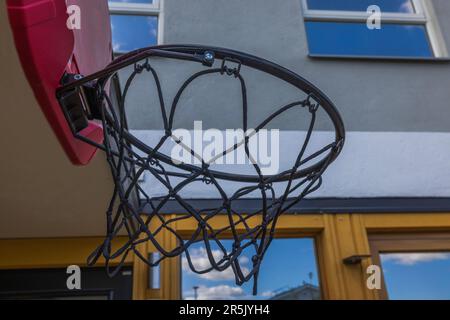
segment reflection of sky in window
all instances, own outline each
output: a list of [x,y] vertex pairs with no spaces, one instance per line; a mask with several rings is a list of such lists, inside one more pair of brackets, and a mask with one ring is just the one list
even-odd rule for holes
[[108,0],[109,3],[117,2],[118,3],[132,3],[147,4],[151,4],[155,1],[151,0]]
[[158,18],[153,16],[123,15],[111,15],[111,23],[113,38],[113,48],[114,52],[127,52],[144,47],[155,45],[157,44],[157,34]]
[[[275,239],[268,250],[261,267],[258,282],[258,296],[252,297],[253,281],[248,282],[241,287],[236,286],[233,272],[231,268],[220,273],[216,271],[202,275],[195,274],[190,270],[184,255],[182,265],[182,293],[184,299],[194,299],[194,287],[198,287],[198,299],[269,299],[274,295],[302,285],[304,281],[311,284],[309,274],[312,273],[312,284],[318,287],[318,274],[315,257],[314,240],[303,239]],[[210,267],[202,242],[191,246],[189,252],[195,266]],[[251,267],[251,258],[254,254],[253,250],[248,252],[244,251],[240,260],[244,275]],[[232,244],[232,240],[227,240],[222,242],[228,251]],[[215,250],[216,260],[220,260],[221,256],[220,251]],[[217,245],[211,247],[217,250]]]
[[362,56],[429,57],[433,56],[424,26],[416,25],[389,24],[383,23],[380,30],[372,30],[368,29],[365,23],[314,22],[306,22],[306,28],[308,39],[310,54],[340,56],[338,55]]
[[367,8],[372,5],[378,5],[382,11],[389,12],[412,13],[414,12],[414,7],[411,0],[337,0],[307,0],[308,8],[314,10],[332,10],[355,11],[367,11]]
[[439,300],[450,300],[450,253],[439,253],[411,253],[389,254],[382,254],[381,257],[384,277],[388,293],[390,299],[397,300],[434,299]]

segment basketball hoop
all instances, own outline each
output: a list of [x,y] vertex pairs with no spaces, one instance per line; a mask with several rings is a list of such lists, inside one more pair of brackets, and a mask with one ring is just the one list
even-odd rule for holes
[[[57,96],[68,123],[75,137],[104,151],[111,170],[115,186],[107,212],[107,233],[104,241],[89,258],[89,264],[94,264],[101,257],[105,258],[108,272],[112,277],[118,272],[130,252],[134,252],[141,260],[153,267],[165,259],[185,254],[190,269],[197,274],[203,274],[213,270],[220,271],[233,268],[237,286],[254,279],[254,295],[257,291],[257,280],[262,260],[275,235],[278,217],[321,186],[323,173],[341,152],[346,137],[341,117],[332,102],[319,90],[300,76],[278,65],[254,56],[227,49],[198,46],[177,45],[152,47],[135,51],[117,59],[102,71],[84,77],[80,75],[65,75],[62,86],[57,90]],[[201,165],[173,162],[171,157],[161,152],[162,145],[170,140],[187,148],[173,133],[173,120],[182,95],[193,82],[206,75],[235,78],[240,85],[242,96],[243,131],[248,132],[248,112],[247,89],[243,67],[254,69],[271,75],[295,87],[304,94],[304,99],[293,101],[275,111],[239,143],[224,151],[222,157],[243,145],[247,157],[251,158],[248,145],[252,134],[257,133],[273,120],[289,110],[298,109],[306,110],[309,118],[309,126],[304,140],[298,142],[299,153],[291,168],[275,175],[264,175],[256,162],[250,159],[256,175],[244,175],[213,170],[210,162],[200,157]],[[129,131],[127,121],[126,97],[133,82],[143,73],[148,73],[156,85],[165,134],[155,145],[148,145]],[[176,93],[168,113],[159,76],[152,64],[154,58],[177,60],[204,65],[203,69],[187,79]],[[198,208],[180,195],[182,189],[193,182],[201,182],[218,190],[220,197],[215,208]],[[316,124],[316,114],[319,109],[324,110],[334,126],[334,139],[312,154],[305,154]],[[124,86],[116,106],[107,91],[112,79],[124,68],[133,68]],[[194,265],[189,253],[189,248],[200,241],[205,247],[210,267],[201,269]],[[166,188],[166,194],[152,197],[138,183],[143,174],[148,174]],[[258,211],[241,213],[232,204],[253,192],[260,194]],[[102,121],[105,141],[101,145],[90,139],[87,130],[90,121]],[[138,250],[138,245],[150,241],[162,255],[158,261],[151,261]],[[179,234],[174,226],[181,220],[195,219],[196,230],[188,236]],[[186,213],[171,217],[160,212],[169,201],[176,201]],[[253,267],[245,273],[239,259],[246,248],[253,248],[255,253],[251,261]],[[175,248],[165,249],[157,239],[163,231],[176,237],[178,242]],[[222,181],[246,183],[246,187],[239,187],[231,194],[227,194],[221,186]],[[117,250],[112,250],[112,241],[123,232],[127,237],[127,243]],[[227,225],[214,228],[210,222],[219,214],[227,217]],[[228,250],[221,242],[225,235],[234,242],[232,248]],[[276,195],[273,185],[283,183],[283,194]],[[110,263],[114,259],[120,259],[119,266],[111,270]],[[220,249],[220,257],[212,252],[212,244]],[[153,228],[149,225],[156,222],[157,227]],[[172,183],[175,176],[178,183]]]

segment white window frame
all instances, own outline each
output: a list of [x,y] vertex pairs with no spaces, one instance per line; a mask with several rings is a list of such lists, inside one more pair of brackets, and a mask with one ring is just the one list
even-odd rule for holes
[[[430,43],[433,52],[434,58],[448,58],[448,52],[441,32],[433,6],[430,0],[411,0],[415,9],[416,13],[400,13],[386,12],[381,14],[381,22],[398,24],[421,25],[425,27]],[[307,0],[302,0],[302,7],[305,21],[341,22],[357,22],[366,23],[369,16],[368,12],[358,11],[324,10],[312,10],[308,8]]]
[[159,45],[164,43],[164,0],[153,0],[153,4],[149,4],[118,2],[108,2],[109,6],[109,10],[110,14],[119,15],[129,15],[150,16],[157,17],[158,19],[157,44]]

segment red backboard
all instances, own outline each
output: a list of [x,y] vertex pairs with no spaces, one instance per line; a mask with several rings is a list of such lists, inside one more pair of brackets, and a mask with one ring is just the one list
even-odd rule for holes
[[[71,161],[75,164],[84,165],[88,163],[95,153],[96,149],[79,140],[74,138],[56,97],[55,92],[60,85],[60,81],[65,73],[88,75],[106,67],[112,59],[111,31],[107,0],[7,0],[8,13],[17,49],[24,71],[39,104],[46,117]],[[80,134],[99,143],[103,140],[102,128],[99,124],[92,122]],[[79,19],[80,24],[68,23],[69,19]]]

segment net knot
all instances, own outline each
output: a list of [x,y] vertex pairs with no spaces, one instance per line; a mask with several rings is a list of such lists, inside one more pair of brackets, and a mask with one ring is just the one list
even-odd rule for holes
[[264,182],[260,182],[258,186],[259,189],[263,191],[269,190],[270,188],[269,184]]
[[310,174],[309,174],[307,178],[310,182],[311,181],[315,179],[317,174],[314,172]]
[[315,103],[309,105],[309,111],[312,113],[318,112],[317,111],[319,107],[319,104],[317,103],[313,104]]
[[149,71],[151,70],[151,67],[149,63],[148,58],[143,64],[137,63],[135,64],[134,69],[137,74],[141,74],[144,70]]
[[310,100],[314,100],[316,102],[317,100],[313,94],[311,92],[306,99],[303,104],[304,107],[308,107],[310,113],[315,113],[318,109],[320,106],[320,104],[318,103],[314,103]]
[[168,197],[172,199],[176,197],[177,193],[176,194],[175,190],[171,189],[170,191],[169,189],[168,196]]
[[[220,72],[223,76],[223,74],[227,74],[228,76],[232,76],[233,74],[236,78],[239,76],[241,69],[241,63],[239,60],[225,57],[222,61],[221,72]],[[237,66],[233,68],[227,66],[226,64],[227,62],[231,62],[236,64]]]

